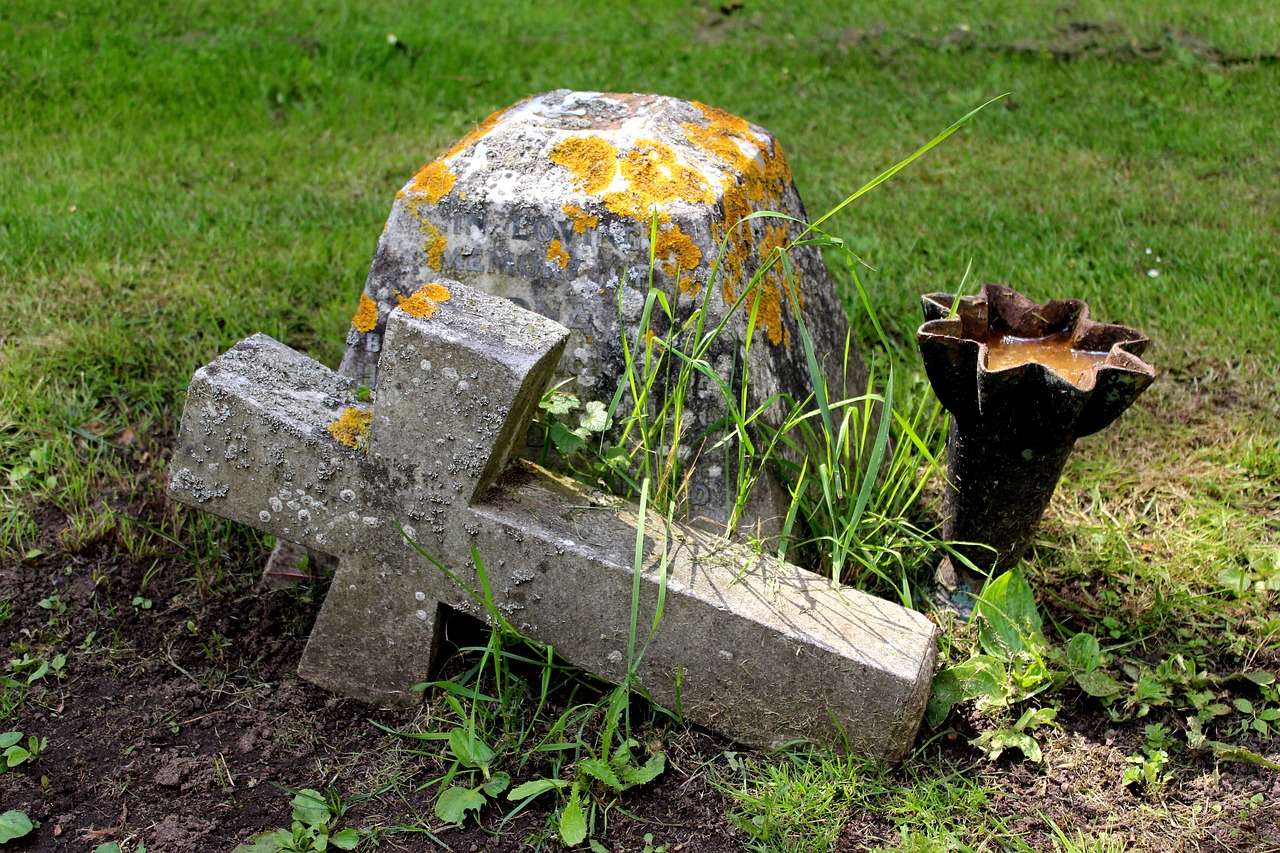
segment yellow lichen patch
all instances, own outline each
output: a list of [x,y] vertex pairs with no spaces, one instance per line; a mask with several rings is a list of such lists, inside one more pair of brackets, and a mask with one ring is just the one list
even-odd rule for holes
[[443,196],[449,193],[456,182],[457,176],[449,170],[445,162],[441,159],[426,165],[415,174],[413,181],[407,190],[411,194],[421,194],[418,203],[437,204]]
[[560,240],[556,239],[551,241],[546,254],[547,260],[556,263],[562,269],[566,267],[570,258],[569,253],[563,249],[562,245]]
[[[675,275],[678,269],[686,272],[698,267],[702,258],[702,252],[689,236],[684,233],[677,224],[672,223],[664,230],[660,223],[654,254],[656,258],[663,261],[663,269],[669,275]],[[659,221],[670,218],[664,213]]]
[[[739,177],[748,196],[757,203],[774,209],[791,180],[789,167],[776,144],[771,148],[768,141],[754,134],[745,120],[713,107],[697,104],[710,124],[704,125],[694,122],[682,123],[686,138],[693,144],[712,154],[724,163],[726,171]],[[744,149],[744,143],[746,148],[759,153],[750,155]]]
[[[758,325],[765,330],[772,344],[783,343],[789,350],[790,342],[790,333],[783,323],[783,307],[791,302],[780,259],[774,265],[758,282],[754,291],[748,294],[746,300],[747,310],[753,310],[753,303],[759,299]],[[782,225],[770,225],[765,228],[759,244],[761,263],[765,263],[790,244],[786,227]]]
[[352,320],[352,324],[356,331],[363,333],[371,332],[375,329],[378,317],[377,303],[366,294],[362,292],[359,299],[358,309]]
[[612,192],[605,194],[603,198],[606,208],[617,215],[632,218],[643,223],[647,218],[649,212],[647,207],[643,205],[641,199],[634,193],[626,191],[623,192]]
[[574,184],[576,189],[592,194],[600,193],[614,180],[618,167],[617,159],[618,155],[617,149],[605,139],[594,136],[565,138],[549,152],[552,162],[565,168],[574,176]]
[[444,252],[447,246],[447,239],[435,225],[428,221],[422,220],[421,225],[425,238],[423,245],[423,249],[427,257],[427,266],[439,271],[441,270]]
[[371,427],[372,412],[352,408],[346,408],[342,416],[336,421],[328,425],[327,430],[339,443],[354,449],[363,449],[367,443]]
[[709,127],[704,127],[694,122],[688,122],[681,125],[688,141],[714,155],[725,163],[730,168],[740,172],[747,168],[755,159],[745,153],[736,141],[737,135],[726,132],[724,128],[714,124]]
[[587,214],[579,205],[567,204],[562,209],[565,214],[570,217],[573,222],[574,231],[579,234],[585,233],[588,227],[593,228],[597,227],[599,220],[599,216]]
[[722,128],[727,132],[742,135],[750,134],[749,124],[745,120],[722,109],[694,101],[693,105],[698,108],[711,123]]
[[769,159],[769,167],[776,180],[781,186],[780,192],[784,191],[792,182],[792,175],[788,161],[783,151],[780,143],[775,140],[773,144],[773,150],[772,155]]
[[[717,108],[697,103],[705,121],[682,122],[682,128],[688,141],[715,157],[721,164],[721,188],[723,220],[711,229],[717,242],[729,236],[720,274],[725,301],[731,305],[739,298],[739,289],[750,275],[753,256],[764,264],[775,250],[788,246],[786,226],[768,225],[762,228],[759,221],[738,225],[745,217],[758,210],[779,210],[792,181],[789,165],[779,145],[754,133],[746,121]],[[743,311],[757,311],[757,321],[772,343],[790,345],[790,333],[783,323],[783,309],[790,301],[780,267],[775,265],[743,299]]]
[[629,184],[628,192],[637,196],[642,209],[648,209],[651,205],[667,203],[679,200],[708,203],[714,200],[714,196],[704,177],[693,169],[679,162],[670,146],[655,140],[637,140],[635,147],[629,151],[621,163],[621,169]]
[[433,283],[424,286],[407,298],[402,298],[397,295],[399,306],[403,311],[413,317],[425,319],[429,318],[436,312],[439,302],[447,301],[450,297],[448,289],[442,285]]
[[724,214],[723,226],[728,233],[741,234],[750,243],[751,228],[749,223],[736,227],[739,223],[753,212],[752,208],[745,191],[731,175],[726,177],[723,184],[722,203]]
[[726,302],[731,305],[736,297],[735,289],[743,280],[745,267],[752,253],[753,243],[752,224],[741,221],[753,212],[745,191],[729,173],[723,179],[722,204],[724,212],[723,224],[712,229],[718,244],[727,234],[728,238],[723,260],[722,278]]
[[424,294],[426,298],[437,303],[449,301],[451,297],[450,292],[446,286],[438,283],[430,283],[419,289],[418,293]]

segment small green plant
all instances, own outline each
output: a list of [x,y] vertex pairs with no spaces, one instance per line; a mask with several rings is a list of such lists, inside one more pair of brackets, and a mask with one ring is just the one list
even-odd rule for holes
[[[471,557],[479,585],[478,590],[409,540],[421,556],[464,588],[488,612],[490,632],[486,645],[473,649],[481,659],[460,678],[418,685],[419,689],[438,690],[461,723],[444,732],[406,733],[373,724],[389,733],[419,741],[444,741],[451,764],[444,775],[419,787],[438,787],[434,815],[445,823],[459,825],[504,793],[515,805],[507,820],[544,794],[554,791],[563,801],[552,819],[557,836],[569,847],[583,842],[596,826],[597,812],[610,806],[596,793],[615,798],[626,790],[652,781],[666,769],[665,754],[655,749],[645,756],[632,732],[630,713],[632,692],[644,693],[635,673],[661,619],[665,602],[666,550],[660,558],[658,599],[647,637],[642,632],[639,607],[642,560],[645,554],[645,520],[651,513],[648,480],[640,484],[636,558],[628,648],[628,675],[600,701],[574,705],[552,720],[542,720],[556,674],[562,672],[550,648],[522,638],[496,606],[483,559],[473,548]],[[494,768],[517,757],[522,767],[535,757],[551,760],[549,771],[510,789],[511,774]],[[530,680],[516,672],[514,662],[538,672],[537,689],[530,689]],[[588,735],[592,721],[599,719],[601,727],[598,742]],[[544,732],[535,744],[530,740],[536,728]],[[566,669],[572,680],[581,677]],[[670,507],[664,522],[670,526]]]
[[1075,682],[1086,694],[1106,703],[1125,692],[1125,687],[1100,667],[1109,663],[1109,656],[1104,654],[1098,641],[1092,634],[1081,632],[1072,637],[1065,646],[1065,656]]
[[[510,774],[501,771],[495,772],[491,769],[498,755],[477,732],[475,714],[467,715],[454,696],[446,697],[459,715],[467,719],[468,725],[451,729],[448,735],[448,748],[453,757],[453,765],[440,784],[440,791],[434,808],[436,816],[446,823],[461,825],[465,820],[467,812],[472,811],[477,815],[487,801],[485,797],[496,798],[510,786]],[[473,778],[476,770],[482,775],[482,782],[473,786],[450,784],[460,768],[465,769]]]
[[[576,395],[560,390],[568,379],[545,392],[539,405],[543,418],[545,436],[565,459],[571,459],[580,453],[586,443],[612,426],[612,421],[604,404],[598,401],[588,401],[584,407]],[[571,428],[564,419],[579,412],[578,425]]]
[[1256,703],[1243,697],[1237,697],[1232,703],[1235,710],[1245,718],[1239,723],[1238,734],[1243,735],[1255,733],[1264,738],[1268,738],[1280,731],[1280,708],[1273,706],[1268,706],[1260,702]]
[[8,670],[20,678],[25,676],[25,684],[30,685],[50,675],[58,679],[65,678],[65,668],[67,659],[65,654],[59,654],[50,659],[35,657],[28,653],[24,653],[22,658],[12,658],[8,665]]
[[1158,723],[1145,726],[1145,742],[1139,751],[1127,757],[1128,766],[1124,769],[1121,779],[1122,785],[1141,784],[1149,792],[1158,794],[1170,777],[1166,769],[1169,760],[1171,743],[1171,731],[1166,727]]
[[303,789],[295,792],[291,803],[293,820],[290,828],[264,831],[252,837],[248,843],[237,846],[232,853],[322,853],[328,849],[354,850],[363,842],[374,837],[375,831],[367,829],[359,830],[349,827],[334,832],[335,824],[342,819],[348,806],[335,797],[327,798],[314,789]]
[[36,826],[25,813],[17,810],[9,810],[0,815],[0,844],[4,844],[10,841],[24,837],[32,831]]
[[0,775],[24,763],[34,761],[47,748],[47,738],[37,738],[34,734],[28,737],[26,745],[22,745],[23,732],[18,731],[0,733]]
[[55,592],[37,602],[37,606],[49,612],[55,616],[59,616],[66,612],[66,605],[62,600],[59,592]]
[[[93,853],[124,853],[124,849],[119,842],[112,841],[101,844],[94,849]],[[146,848],[144,844],[139,843],[132,849],[132,853],[146,853]]]
[[[615,796],[631,788],[653,781],[665,771],[665,754],[655,751],[642,763],[635,751],[640,745],[638,741],[623,734],[619,743],[615,737],[629,701],[629,691],[621,685],[610,694],[598,754],[575,761],[572,778],[546,778],[529,780],[509,792],[508,799],[521,801],[520,808],[542,794],[554,791],[562,794],[567,790],[568,796],[557,817],[557,830],[562,841],[570,847],[586,839],[588,823],[582,795],[596,785]],[[595,800],[588,800],[588,811],[596,808]]]
[[1239,560],[1237,564],[1219,571],[1217,578],[1222,587],[1240,597],[1252,592],[1263,594],[1280,591],[1280,547],[1272,549],[1255,549]]
[[1043,633],[1042,621],[1029,585],[1019,571],[1011,570],[986,584],[974,608],[971,625],[976,625],[978,650],[963,662],[943,669],[935,678],[926,714],[930,725],[940,725],[954,705],[959,701],[974,700],[979,711],[985,712],[1002,711],[1038,695],[1060,682],[1064,674],[1056,665],[1056,657]]
[[982,750],[989,760],[996,761],[1008,748],[1018,749],[1027,760],[1038,763],[1042,760],[1042,750],[1034,735],[1035,729],[1041,726],[1058,726],[1055,722],[1057,712],[1055,708],[1048,707],[1036,709],[1028,709],[1009,727],[986,731],[970,743]]

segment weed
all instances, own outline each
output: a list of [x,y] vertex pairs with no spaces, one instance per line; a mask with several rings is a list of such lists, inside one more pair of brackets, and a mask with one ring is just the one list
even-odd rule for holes
[[44,751],[47,746],[47,738],[38,738],[34,735],[29,736],[25,746],[21,744],[23,733],[18,731],[0,733],[0,775],[8,770],[24,763],[35,761]]
[[986,584],[975,605],[972,624],[977,625],[977,643],[981,651],[976,651],[965,661],[946,668],[935,678],[926,716],[931,725],[940,725],[953,705],[960,701],[975,700],[979,710],[987,712],[1004,710],[1038,695],[1059,683],[1065,674],[1054,666],[1056,657],[1042,631],[1042,623],[1031,589],[1019,571],[1012,570]]
[[291,791],[294,795],[291,802],[293,821],[289,829],[268,830],[253,836],[250,841],[234,848],[234,853],[319,853],[328,849],[353,850],[366,841],[376,840],[376,831],[368,829],[360,830],[350,827],[335,831],[336,824],[342,820],[350,804],[344,802],[335,795],[327,798],[315,789]]
[[795,752],[776,762],[741,762],[734,754],[728,761],[729,769],[740,774],[740,782],[722,788],[737,801],[738,809],[730,814],[730,819],[750,840],[751,848],[762,853],[777,851],[826,851],[832,849],[850,809],[858,800],[865,781],[865,765],[858,761]]
[[[437,787],[434,815],[446,824],[460,824],[503,794],[516,804],[504,823],[540,796],[553,792],[562,800],[554,820],[556,835],[568,846],[583,842],[609,804],[593,795],[597,788],[614,797],[633,787],[651,782],[665,770],[665,755],[655,750],[644,756],[639,740],[631,735],[630,692],[644,692],[635,674],[662,617],[665,599],[666,551],[660,560],[658,600],[647,637],[640,632],[639,591],[649,504],[649,481],[641,483],[626,677],[600,701],[570,706],[556,717],[544,719],[555,677],[563,673],[550,648],[521,638],[495,604],[483,558],[473,548],[472,557],[478,591],[410,540],[422,558],[460,584],[484,608],[489,618],[489,642],[476,650],[481,658],[462,678],[419,685],[418,689],[437,689],[460,722],[447,732],[408,733],[382,728],[392,734],[418,741],[445,743],[449,765],[444,775],[420,787]],[[527,768],[532,758],[550,759],[549,771],[512,788],[510,772],[494,768],[509,761],[506,751],[519,756],[520,768]],[[536,688],[516,669],[518,665],[534,668]],[[599,719],[599,741],[588,738],[588,722]],[[535,743],[534,730],[542,730]]]
[[54,616],[59,616],[65,613],[67,608],[59,593],[55,592],[47,597],[38,601],[37,606],[49,612]]
[[22,658],[11,659],[7,668],[15,676],[20,678],[25,676],[25,685],[30,685],[45,678],[50,675],[57,679],[65,678],[66,655],[60,653],[49,659],[41,657],[34,657],[29,653],[24,653]]
[[1169,759],[1171,743],[1171,731],[1166,727],[1158,723],[1145,726],[1145,742],[1139,751],[1127,757],[1128,766],[1124,770],[1121,777],[1121,784],[1126,786],[1139,783],[1149,792],[1157,795],[1168,780],[1167,766]]
[[17,810],[9,810],[0,815],[0,844],[23,837],[30,833],[38,825],[33,823],[25,813]]

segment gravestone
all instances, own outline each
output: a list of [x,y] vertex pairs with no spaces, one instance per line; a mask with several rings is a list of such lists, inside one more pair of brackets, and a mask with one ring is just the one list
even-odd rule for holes
[[[375,387],[386,320],[402,299],[443,275],[506,298],[569,327],[570,338],[557,373],[583,401],[610,402],[623,371],[620,318],[633,340],[650,282],[650,253],[654,257],[653,284],[665,292],[681,321],[705,298],[709,329],[728,317],[727,327],[707,358],[722,378],[739,375],[746,360],[749,412],[782,391],[801,401],[813,390],[795,315],[802,314],[835,398],[865,391],[866,373],[855,347],[846,350],[847,318],[817,248],[800,246],[789,252],[797,291],[790,292],[779,265],[749,286],[762,261],[800,235],[804,225],[782,218],[743,219],[758,211],[776,211],[801,222],[807,218],[782,148],[768,131],[711,106],[655,95],[557,91],[537,95],[491,115],[439,158],[421,169],[397,195],[351,327],[340,372]],[[713,454],[688,445],[684,458],[699,458],[688,488],[688,514],[724,524],[728,515],[724,458],[734,458],[732,446]],[[789,496],[767,476],[756,486],[742,526],[776,534],[789,506]],[[725,414],[721,392],[704,379],[696,383],[686,402],[688,442]],[[748,315],[757,310],[757,329],[750,350],[744,353]],[[763,420],[777,427],[785,408],[778,403]]]
[[934,626],[923,616],[680,524],[666,537],[660,524],[640,524],[635,506],[584,488],[523,461],[509,465],[571,333],[552,320],[456,282],[437,280],[419,289],[385,319],[377,403],[359,401],[356,383],[260,334],[248,339],[196,373],[189,390],[170,476],[171,497],[339,558],[339,565],[298,669],[305,678],[332,690],[383,704],[421,701],[411,687],[429,678],[445,607],[483,617],[485,612],[461,585],[419,555],[405,538],[410,537],[471,589],[480,589],[473,553],[483,559],[496,607],[515,628],[604,679],[621,680],[627,671],[635,553],[641,552],[640,612],[647,627],[665,575],[665,613],[637,671],[651,698],[745,744],[770,747],[800,737],[848,747],[861,755],[897,759],[910,747],[929,692],[936,654]]

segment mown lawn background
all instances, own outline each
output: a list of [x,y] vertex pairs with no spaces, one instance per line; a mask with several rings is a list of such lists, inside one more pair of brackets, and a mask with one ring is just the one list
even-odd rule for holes
[[[1037,299],[1072,296],[1090,301],[1095,319],[1123,322],[1151,334],[1159,381],[1113,431],[1081,444],[1026,570],[1054,613],[1158,660],[1183,650],[1224,671],[1278,660],[1275,593],[1237,601],[1217,579],[1225,569],[1263,565],[1280,541],[1280,428],[1275,393],[1280,377],[1280,8],[1269,2],[1101,2],[743,3],[739,9],[694,3],[147,3],[10,1],[0,6],[0,468],[5,571],[18,571],[23,553],[40,549],[39,507],[58,506],[72,521],[90,511],[98,490],[124,467],[101,447],[134,435],[170,442],[191,372],[245,336],[261,330],[334,366],[394,193],[418,169],[488,114],[529,94],[557,88],[654,92],[707,102],[769,128],[781,139],[812,217],[985,100],[1008,92],[944,145],[827,224],[865,259],[864,279],[903,364],[910,366],[920,293],[984,281],[1004,282]],[[1071,597],[1068,587],[1092,583],[1115,597]],[[848,307],[856,302],[846,274],[835,268]],[[1119,629],[1097,626],[1123,612],[1131,616]]]

